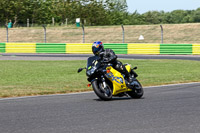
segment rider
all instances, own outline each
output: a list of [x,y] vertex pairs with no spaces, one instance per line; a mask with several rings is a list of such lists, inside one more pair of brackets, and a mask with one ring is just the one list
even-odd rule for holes
[[125,75],[125,77],[129,83],[132,82],[132,79],[130,74],[122,63],[122,61],[121,63],[118,59],[117,61],[117,56],[112,49],[104,49],[103,43],[101,41],[97,41],[93,43],[92,48],[93,53],[95,56],[99,56],[102,60],[104,62],[113,64],[113,68]]

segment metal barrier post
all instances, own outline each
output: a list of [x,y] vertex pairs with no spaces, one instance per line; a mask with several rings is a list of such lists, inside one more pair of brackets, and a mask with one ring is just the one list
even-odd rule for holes
[[29,27],[29,19],[27,19],[27,27]]
[[46,44],[46,27],[44,24],[42,25],[44,29],[44,41]]
[[160,25],[161,29],[161,44],[163,44],[163,29],[162,25]]
[[83,37],[83,43],[85,43],[85,31],[83,23],[82,25]]
[[8,42],[8,27],[5,23],[5,25],[7,32],[7,44]]
[[122,43],[125,43],[125,35],[124,28],[123,24],[121,25],[122,29],[122,33],[123,37],[122,35],[123,40],[122,38]]

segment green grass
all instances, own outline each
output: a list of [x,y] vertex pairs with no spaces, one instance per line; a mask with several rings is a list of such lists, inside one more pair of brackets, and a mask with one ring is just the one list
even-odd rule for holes
[[[86,77],[85,72],[78,74],[77,69],[86,65],[86,61],[0,61],[0,97],[13,97],[17,96],[38,95],[50,94],[65,93],[74,92],[87,91],[93,89],[86,87],[88,83]],[[135,71],[139,74],[138,78],[144,86],[159,85],[176,83],[193,82],[200,82],[200,72],[199,70],[200,62],[196,61],[172,60],[123,60],[124,63],[129,63],[133,66],[138,66],[138,70]]]

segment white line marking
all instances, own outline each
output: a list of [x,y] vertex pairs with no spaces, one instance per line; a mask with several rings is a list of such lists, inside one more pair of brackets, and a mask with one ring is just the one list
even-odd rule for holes
[[[81,92],[75,93],[62,94],[58,94],[46,95],[32,96],[27,96],[19,97],[15,97],[11,98],[13,97],[9,98],[0,98],[0,101],[9,100],[14,100],[21,99],[32,98],[43,97],[47,97],[60,96],[75,95],[85,94],[94,93],[93,91],[89,91],[85,92]],[[145,88],[151,88],[166,87],[172,86],[183,85],[189,85],[196,84],[200,84],[200,82],[192,82],[190,83],[185,83],[175,84],[161,85],[156,86],[144,87]]]

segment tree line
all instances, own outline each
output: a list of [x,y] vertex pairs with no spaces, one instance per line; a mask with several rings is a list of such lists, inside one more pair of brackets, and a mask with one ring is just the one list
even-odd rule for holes
[[60,25],[66,23],[66,19],[68,24],[74,24],[76,18],[81,18],[81,22],[87,25],[118,25],[122,24],[127,25],[153,24],[163,24],[186,23],[191,23],[200,22],[200,8],[193,10],[175,10],[171,12],[157,11],[151,11],[141,14],[136,11],[133,13],[128,13],[127,8],[126,0],[10,0],[6,1],[4,0],[0,0],[0,23],[3,24],[8,23],[10,19],[15,25],[22,24],[27,25],[27,18],[31,24],[52,24],[52,18],[54,18],[55,23],[60,24]]

